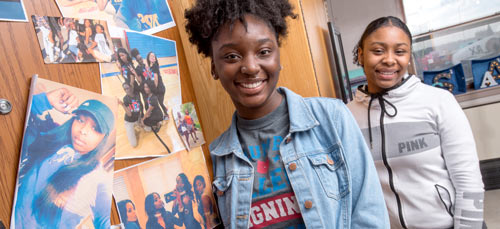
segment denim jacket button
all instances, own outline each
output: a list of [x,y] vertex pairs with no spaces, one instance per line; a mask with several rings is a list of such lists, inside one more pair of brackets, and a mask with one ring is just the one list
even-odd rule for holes
[[306,201],[305,201],[304,205],[306,209],[308,209],[312,208],[313,204],[312,201],[308,200]]
[[296,163],[292,163],[289,165],[289,169],[292,171],[296,170],[297,167]]
[[328,158],[327,161],[327,162],[329,165],[333,165],[334,163],[334,161],[333,160]]
[[217,195],[220,196],[221,196],[225,193],[224,192],[219,190],[218,192],[217,190]]
[[285,140],[286,145],[287,144],[290,143],[292,139],[290,138],[292,137],[287,137]]

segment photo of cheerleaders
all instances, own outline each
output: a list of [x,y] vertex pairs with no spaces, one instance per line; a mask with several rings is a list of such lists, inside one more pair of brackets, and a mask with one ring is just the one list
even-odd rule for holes
[[181,173],[177,176],[176,181],[177,185],[175,191],[174,189],[174,194],[176,198],[173,205],[172,212],[175,216],[177,213],[179,217],[182,221],[186,229],[201,229],[200,223],[194,218],[193,205],[192,206],[193,199],[193,195],[192,186],[187,177],[184,173]]
[[143,116],[143,105],[139,95],[134,93],[131,88],[130,85],[124,82],[122,86],[126,94],[123,98],[123,101],[118,99],[118,103],[122,106],[125,112],[124,121],[127,137],[131,146],[136,148],[137,144],[137,137],[136,133],[135,128],[141,125],[141,119]]
[[140,88],[138,84],[135,79],[139,77],[138,76],[134,68],[130,54],[123,48],[119,48],[117,51],[118,60],[120,67],[120,71],[122,76],[124,80],[131,88],[134,93],[135,94],[139,94],[140,90]]
[[205,229],[212,228],[219,224],[219,220],[216,213],[217,211],[215,207],[215,204],[212,199],[209,195],[205,193],[206,184],[205,180],[202,175],[197,175],[193,180],[195,199],[198,206],[198,212],[203,218]]
[[[151,81],[149,88],[156,98],[157,104],[153,106],[159,110],[158,120],[155,112],[152,113],[155,127],[163,126],[158,132],[151,133],[151,127],[145,126],[136,129],[137,145],[129,140],[125,126],[124,119],[117,119],[117,158],[122,159],[140,157],[162,156],[170,152],[177,152],[185,148],[181,138],[177,132],[175,123],[169,121],[171,107],[181,104],[182,98],[180,83],[179,69],[176,51],[176,43],[170,40],[154,36],[145,35],[140,33],[113,29],[113,44],[118,47],[115,56],[118,60],[114,63],[100,63],[102,94],[122,99],[126,94],[122,87],[123,82],[129,84],[142,103],[143,114],[146,114],[146,104],[148,104],[148,96],[145,91],[145,81]],[[125,116],[125,110],[119,108],[118,115],[121,117]],[[152,116],[147,121],[153,121]]]
[[120,217],[121,223],[123,224],[124,228],[125,229],[140,229],[140,225],[137,217],[136,210],[134,203],[131,200],[127,199],[121,201],[117,203],[118,210]]
[[178,218],[174,216],[171,212],[165,210],[163,201],[158,193],[154,192],[146,196],[145,201],[145,210],[147,214],[148,218],[146,226],[146,229],[174,229],[174,225],[182,226],[182,221]]
[[144,89],[147,96],[145,106],[146,111],[143,118],[142,119],[142,123],[146,126],[151,128],[155,133],[158,132],[161,126],[162,116],[162,114],[157,96],[153,94],[152,88],[154,88],[153,83],[152,81],[146,81],[144,85]]
[[[81,227],[108,228],[110,224],[110,218],[112,167],[107,159],[113,157],[114,137],[110,136],[114,129],[114,113],[107,105],[97,99],[87,99],[81,103],[82,98],[75,88],[67,87],[59,87],[52,90],[33,95],[31,107],[22,147],[17,184],[17,188],[12,219],[12,225],[18,228],[72,228]],[[70,118],[60,124],[56,123],[60,116]]]
[[169,119],[168,110],[164,104],[165,90],[165,85],[164,85],[162,77],[160,73],[158,61],[154,52],[149,52],[147,56],[147,64],[149,68],[149,69],[148,73],[146,77],[146,81],[153,81],[154,83],[155,88],[153,90],[155,95],[158,97],[159,101],[163,114],[163,118],[164,120],[168,120]]

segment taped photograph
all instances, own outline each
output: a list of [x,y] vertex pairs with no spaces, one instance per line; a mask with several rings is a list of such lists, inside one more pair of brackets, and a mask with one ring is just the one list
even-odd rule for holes
[[220,222],[215,200],[212,193],[211,182],[201,147],[196,147],[189,152],[183,151],[126,168],[115,172],[113,187],[113,192],[121,222],[125,229],[136,228],[165,228],[210,229],[216,227]]

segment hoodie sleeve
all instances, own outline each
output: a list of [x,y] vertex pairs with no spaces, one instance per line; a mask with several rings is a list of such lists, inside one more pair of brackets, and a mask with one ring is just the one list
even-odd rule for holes
[[483,210],[484,188],[481,176],[474,138],[468,121],[463,111],[451,93],[445,93],[439,107],[437,119],[441,141],[441,146],[444,159],[453,185],[455,189],[454,222],[454,228],[481,228],[483,223]]
[[352,203],[352,213],[351,228],[390,228],[387,210],[384,199],[383,193],[381,187],[371,154],[366,144],[363,136],[356,122],[351,113],[343,103],[339,101],[337,109],[336,119],[336,128],[339,134],[342,147],[343,147],[346,161],[348,166],[351,179]]

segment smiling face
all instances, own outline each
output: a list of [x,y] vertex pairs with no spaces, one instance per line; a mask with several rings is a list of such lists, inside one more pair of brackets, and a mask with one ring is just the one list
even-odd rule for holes
[[134,95],[134,92],[128,84],[123,84],[124,92],[125,90],[126,94],[130,96],[131,97],[135,96]]
[[147,95],[151,95],[152,93],[150,88],[148,84],[149,83],[144,83],[144,91]]
[[136,213],[135,208],[131,202],[130,202],[126,203],[127,220],[130,222],[134,222],[137,221],[137,217]]
[[228,22],[221,27],[211,43],[212,49],[212,69],[216,77],[220,79],[222,85],[231,98],[236,108],[239,115],[247,119],[254,119],[259,118],[271,112],[280,104],[282,97],[276,90],[276,86],[279,78],[279,73],[281,69],[280,62],[280,54],[276,35],[273,29],[264,21],[252,15],[248,14],[243,17],[247,24],[247,29],[240,21],[236,21],[231,30]]
[[403,77],[407,71],[411,54],[411,46],[410,39],[406,33],[400,28],[393,26],[385,26],[379,28],[369,35],[366,38],[363,42],[363,48],[358,50],[359,61],[362,65],[367,78],[368,87],[369,93],[377,93],[394,86],[401,82]]
[[97,146],[103,139],[105,135],[97,131],[97,127],[95,121],[90,117],[82,114],[78,114],[75,118],[72,124],[71,135],[72,133],[72,144],[74,149],[81,154],[85,154],[95,149]]
[[124,63],[128,63],[128,57],[126,53],[120,52],[119,53],[119,57]]
[[148,56],[148,58],[151,64],[155,63],[156,61],[156,55],[154,53],[150,53]]

